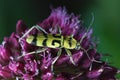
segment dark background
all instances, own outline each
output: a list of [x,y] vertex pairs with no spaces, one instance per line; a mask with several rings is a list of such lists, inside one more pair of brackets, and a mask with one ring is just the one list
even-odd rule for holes
[[49,15],[51,11],[50,6],[51,6],[54,8],[56,8],[60,6],[65,7],[68,11],[68,13],[74,13],[77,15],[81,15],[81,17],[84,23],[82,24],[87,27],[90,23],[92,16],[91,17],[91,12],[93,12],[95,17],[95,19],[94,23],[92,27],[94,31],[93,37],[94,36],[99,39],[98,51],[104,54],[107,53],[111,54],[110,55],[109,57],[105,56],[103,60],[108,59],[108,60],[111,64],[112,65],[118,67],[116,68],[120,68],[120,46],[120,24],[119,22],[120,18],[119,13],[120,15],[120,7],[119,0],[0,0],[0,42],[2,43],[3,38],[6,36],[10,36],[10,34],[14,31],[15,33],[15,29],[16,23],[20,18],[22,20],[30,27],[34,25],[38,22],[40,22],[49,16]]

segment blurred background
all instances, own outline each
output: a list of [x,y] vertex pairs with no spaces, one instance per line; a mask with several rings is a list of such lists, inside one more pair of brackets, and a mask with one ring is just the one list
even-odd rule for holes
[[0,0],[0,42],[2,43],[4,37],[6,36],[10,36],[11,32],[15,32],[16,27],[15,29],[16,24],[19,19],[23,20],[27,25],[31,27],[32,26],[48,17],[51,11],[50,6],[53,6],[53,8],[56,8],[60,6],[65,6],[68,11],[68,13],[74,13],[77,15],[81,15],[81,17],[83,21],[83,25],[87,27],[89,25],[92,18],[91,13],[92,11],[94,14],[95,20],[93,25],[92,27],[94,32],[93,35],[94,36],[98,39],[99,42],[98,47],[98,51],[103,54],[109,54],[109,58],[108,56],[104,56],[105,60],[107,58],[111,65],[115,66],[118,68],[120,68],[120,46],[120,25],[119,21],[120,19],[119,13],[120,15],[120,7],[119,0]]

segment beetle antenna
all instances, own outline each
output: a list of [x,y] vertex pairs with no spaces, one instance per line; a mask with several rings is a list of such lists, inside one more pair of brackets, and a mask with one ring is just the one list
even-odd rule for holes
[[95,14],[91,13],[92,17],[92,19],[89,25],[87,30],[80,40],[80,44],[81,44],[83,40],[86,36],[90,29],[94,21],[94,15]]
[[90,23],[88,27],[87,31],[88,33],[90,29],[94,22],[94,13],[91,13],[92,17],[91,23]]

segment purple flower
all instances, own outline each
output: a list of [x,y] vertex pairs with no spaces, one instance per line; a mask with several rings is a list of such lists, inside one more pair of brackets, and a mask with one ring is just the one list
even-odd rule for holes
[[14,78],[14,76],[12,72],[8,67],[9,66],[4,66],[0,65],[0,76],[6,79],[9,78]]
[[9,64],[8,63],[10,59],[10,57],[11,51],[8,49],[10,48],[4,48],[1,44],[0,47],[0,63],[3,65]]
[[52,10],[52,12],[48,18],[41,23],[37,24],[44,28],[47,32],[54,34],[57,33],[57,27],[59,26],[61,29],[62,33],[64,36],[67,35],[76,34],[77,32],[77,30],[80,26],[80,20],[78,18],[80,17],[73,15],[75,14],[69,14],[71,15],[67,14],[67,13],[65,9],[66,8],[62,9],[60,6],[59,8],[55,9]]
[[[9,78],[13,79],[32,80],[81,80],[116,80],[115,76],[118,72],[118,69],[114,67],[109,65],[107,62],[101,61],[101,54],[97,52],[96,45],[96,43],[92,42],[91,37],[93,31],[91,28],[88,32],[84,27],[81,26],[81,20],[79,20],[79,16],[75,16],[73,13],[69,14],[67,13],[65,8],[60,7],[56,9],[52,9],[50,16],[41,23],[36,24],[40,26],[49,34],[57,34],[59,33],[58,26],[61,30],[61,35],[65,36],[69,36],[73,35],[73,38],[77,40],[79,42],[86,33],[86,35],[80,45],[81,45],[81,49],[77,50],[73,49],[69,51],[72,53],[73,62],[74,60],[75,64],[74,66],[69,57],[64,49],[62,49],[62,53],[53,66],[53,70],[51,70],[52,63],[53,61],[57,56],[58,49],[49,48],[42,52],[35,54],[29,54],[29,53],[45,47],[40,47],[33,45],[30,44],[26,42],[26,37],[28,36],[24,37],[20,42],[19,40],[29,29],[22,20],[19,20],[16,26],[16,32],[13,32],[10,37],[5,37],[3,42],[0,46],[0,79],[5,79]],[[37,33],[40,34],[42,33],[35,29],[28,34],[29,35],[33,35]],[[28,54],[30,55],[25,55]]]

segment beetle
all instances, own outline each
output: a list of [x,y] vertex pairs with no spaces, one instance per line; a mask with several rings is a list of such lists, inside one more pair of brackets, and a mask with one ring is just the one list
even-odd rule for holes
[[[53,60],[51,68],[53,71],[53,66],[57,60],[60,56],[62,52],[62,48],[64,48],[70,58],[70,61],[73,62],[71,63],[75,65],[75,63],[72,57],[72,55],[70,51],[72,49],[80,50],[80,49],[84,50],[84,51],[88,57],[91,62],[91,59],[88,54],[86,50],[85,49],[81,47],[81,44],[83,40],[86,36],[90,28],[90,27],[92,24],[94,20],[94,16],[92,20],[92,21],[88,28],[86,32],[82,37],[80,40],[81,41],[77,41],[73,36],[74,35],[67,36],[63,36],[61,33],[61,31],[59,27],[58,28],[59,33],[57,34],[50,34],[49,32],[49,34],[41,27],[37,25],[34,26],[29,29],[19,40],[19,42],[25,37],[27,36],[26,41],[29,45],[30,44],[41,47],[46,47],[29,53],[21,56],[20,57],[31,54],[43,52],[46,50],[48,49],[46,48],[52,48],[56,49],[56,48],[60,50],[57,52],[57,57]],[[37,29],[37,30],[42,32],[41,34],[29,35],[28,35],[33,29]],[[94,61],[98,62],[95,60],[94,60]]]
[[[44,48],[37,50],[21,56],[20,57],[30,54],[39,53],[44,51],[48,48],[54,48],[56,49],[57,47],[59,50],[57,54],[57,56],[53,62],[52,63],[53,66],[54,64],[57,60],[61,54],[62,50],[63,47],[69,56],[70,57],[70,61],[73,62],[71,63],[75,65],[74,61],[73,61],[71,52],[68,50],[73,49],[78,49],[80,48],[80,44],[78,43],[76,39],[73,38],[73,35],[69,36],[65,36],[61,35],[61,32],[59,28],[59,34],[48,34],[44,29],[37,25],[36,25],[34,26],[27,31],[19,40],[19,43],[25,36],[27,36],[26,40],[27,43],[30,44],[41,47],[48,47],[46,48]],[[28,37],[27,35],[35,28],[43,33],[40,34],[30,35]]]

